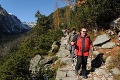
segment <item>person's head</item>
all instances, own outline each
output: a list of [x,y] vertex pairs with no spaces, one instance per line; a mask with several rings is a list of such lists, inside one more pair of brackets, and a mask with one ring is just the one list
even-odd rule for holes
[[87,32],[86,28],[82,28],[80,32],[82,37],[86,37],[84,36],[88,33]]
[[73,28],[72,31],[74,34],[76,32],[76,28]]

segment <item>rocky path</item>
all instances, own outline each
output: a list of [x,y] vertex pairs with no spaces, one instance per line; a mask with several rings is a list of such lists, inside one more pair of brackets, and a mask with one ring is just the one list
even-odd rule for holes
[[91,63],[89,62],[91,62],[91,58],[89,56],[87,66],[88,74],[88,78],[86,79],[82,78],[82,76],[78,75],[77,77],[75,74],[75,66],[76,62],[75,61],[73,65],[71,61],[71,58],[68,57],[69,53],[70,54],[68,50],[67,51],[66,46],[67,40],[66,42],[67,37],[64,38],[64,36],[61,40],[61,45],[59,51],[57,55],[58,56],[61,63],[64,62],[62,63],[66,63],[66,65],[62,67],[59,67],[57,71],[56,80],[114,80],[112,74],[110,73],[109,72],[106,67],[106,65],[104,65],[99,68],[98,68],[93,72],[91,72],[89,71]]

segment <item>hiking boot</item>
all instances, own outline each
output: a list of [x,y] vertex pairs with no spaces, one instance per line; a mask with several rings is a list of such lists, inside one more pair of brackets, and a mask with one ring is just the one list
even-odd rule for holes
[[86,75],[82,75],[83,78],[86,79],[89,77]]
[[78,70],[75,70],[75,74],[78,75]]
[[95,70],[95,68],[93,67],[89,70],[92,72],[96,71]]
[[80,76],[82,76],[82,72],[80,70]]
[[88,72],[84,69],[80,71],[81,75],[84,79],[87,79],[88,78],[87,73]]

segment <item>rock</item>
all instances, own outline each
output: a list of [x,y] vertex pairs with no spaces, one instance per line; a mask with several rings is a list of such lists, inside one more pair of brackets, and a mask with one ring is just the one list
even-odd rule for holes
[[109,70],[114,74],[118,74],[119,75],[120,74],[120,70],[119,69],[115,67],[116,68]]
[[102,80],[98,77],[94,77],[94,79],[92,80]]
[[40,65],[51,64],[59,57],[56,56],[51,56],[53,57],[48,57],[44,59],[39,62]]
[[106,78],[104,76],[100,79],[102,80],[106,80]]
[[100,52],[96,51],[93,51],[93,55],[97,56]]
[[120,46],[120,43],[118,42],[115,44],[118,46]]
[[59,77],[66,77],[66,71],[64,71],[60,70],[60,67],[57,71],[57,74],[56,79]]
[[62,50],[60,51],[59,51],[57,56],[60,58],[63,58],[71,54],[70,53],[68,50]]
[[104,75],[106,77],[110,76],[109,75],[108,73],[110,72],[108,72],[104,69],[97,69],[95,70],[97,75],[99,76]]
[[115,59],[111,56],[108,56],[105,63],[107,65],[105,66],[113,65],[114,64],[113,60]]
[[108,42],[104,44],[100,47],[103,48],[110,48],[108,49],[113,48],[115,47],[115,42]]
[[94,47],[96,45],[102,44],[110,40],[110,36],[107,34],[103,34],[98,36],[97,37],[93,43]]
[[62,63],[64,63],[68,65],[71,65],[71,58],[63,58],[59,61]]
[[29,72],[30,70],[32,74],[33,72],[33,74],[37,71],[39,71],[39,67],[38,64],[41,58],[41,56],[40,55],[36,55],[35,57],[30,60],[30,63]]
[[108,77],[108,79],[106,80],[114,80],[113,77]]
[[57,45],[57,41],[53,42],[51,50],[52,53],[56,47],[57,49],[59,45]]

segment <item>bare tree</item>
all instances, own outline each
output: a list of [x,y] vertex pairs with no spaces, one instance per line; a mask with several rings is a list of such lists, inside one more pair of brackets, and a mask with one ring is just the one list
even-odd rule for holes
[[67,24],[67,28],[71,27],[71,25],[70,20],[71,22],[70,17],[70,10],[73,9],[74,1],[76,0],[61,0],[62,2],[66,2],[67,4],[66,12],[65,13],[65,17]]
[[53,22],[54,28],[59,28],[60,22],[60,12],[59,14],[60,10],[58,7],[58,4],[59,0],[57,0],[55,6],[55,12],[53,14]]

